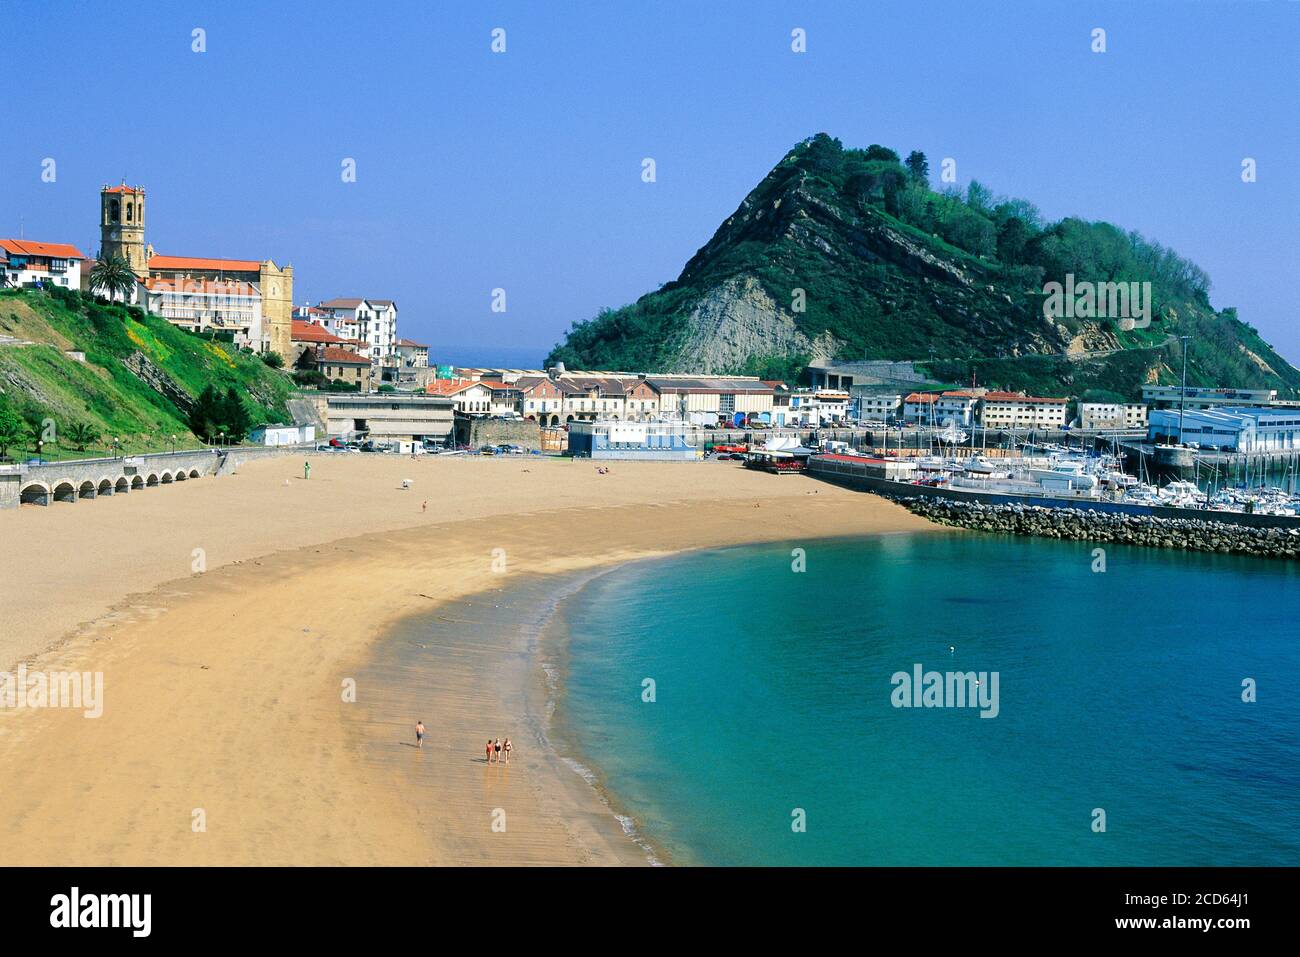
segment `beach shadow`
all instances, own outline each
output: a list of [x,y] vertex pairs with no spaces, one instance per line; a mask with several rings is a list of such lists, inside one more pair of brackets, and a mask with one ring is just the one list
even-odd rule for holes
[[399,743],[405,746],[410,747],[417,750],[422,750],[418,745],[408,742],[404,741]]

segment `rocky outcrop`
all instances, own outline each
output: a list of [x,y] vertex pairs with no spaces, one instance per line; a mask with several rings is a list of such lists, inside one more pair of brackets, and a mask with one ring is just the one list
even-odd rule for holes
[[147,385],[177,407],[187,417],[194,404],[194,399],[169,376],[150,361],[144,354],[137,350],[126,357],[122,362],[125,368]]
[[1053,508],[1015,504],[997,505],[922,497],[899,499],[909,510],[939,524],[1004,534],[1025,535],[1059,539],[1127,544],[1153,547],[1282,558],[1294,558],[1300,555],[1300,528],[1260,528],[1201,519],[1171,519],[1153,516],[1101,512],[1087,509]]
[[684,342],[669,364],[675,369],[689,369],[701,372],[721,372],[743,367],[750,360],[779,355],[804,355],[817,358],[832,357],[839,345],[833,337],[826,335],[811,339],[798,329],[794,315],[780,306],[752,275],[734,278],[715,288],[698,303],[686,321],[687,332]]

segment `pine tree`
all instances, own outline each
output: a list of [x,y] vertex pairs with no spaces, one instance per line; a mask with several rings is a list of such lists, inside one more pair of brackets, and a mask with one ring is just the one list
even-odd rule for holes
[[929,184],[929,168],[927,156],[922,151],[913,150],[908,156],[905,163],[914,182],[928,188]]
[[222,399],[213,386],[208,384],[195,402],[189,414],[189,424],[191,431],[206,441],[213,441],[224,428],[223,416],[221,407]]
[[227,391],[219,406],[227,435],[232,441],[241,441],[247,434],[251,425],[251,419],[242,401],[232,385]]

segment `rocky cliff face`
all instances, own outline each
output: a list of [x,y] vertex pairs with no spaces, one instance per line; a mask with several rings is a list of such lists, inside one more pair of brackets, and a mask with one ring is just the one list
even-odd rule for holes
[[804,355],[817,359],[832,358],[842,344],[826,332],[812,339],[798,328],[795,314],[781,307],[752,274],[731,278],[711,289],[697,303],[682,323],[683,341],[665,361],[672,371],[690,370],[711,373],[721,373],[744,367],[753,360],[775,355]]
[[194,400],[169,376],[155,365],[139,351],[135,351],[122,360],[123,366],[153,390],[175,405],[184,414],[188,415],[194,404]]

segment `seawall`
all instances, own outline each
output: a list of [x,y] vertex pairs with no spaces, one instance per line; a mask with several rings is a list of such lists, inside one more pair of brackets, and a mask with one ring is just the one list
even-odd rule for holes
[[1091,541],[1279,558],[1294,558],[1300,554],[1300,528],[1255,527],[1202,519],[1175,519],[1073,508],[1052,508],[1020,504],[989,505],[977,502],[963,502],[927,497],[907,497],[898,499],[909,510],[939,524],[1005,534],[1028,535],[1060,539]]

